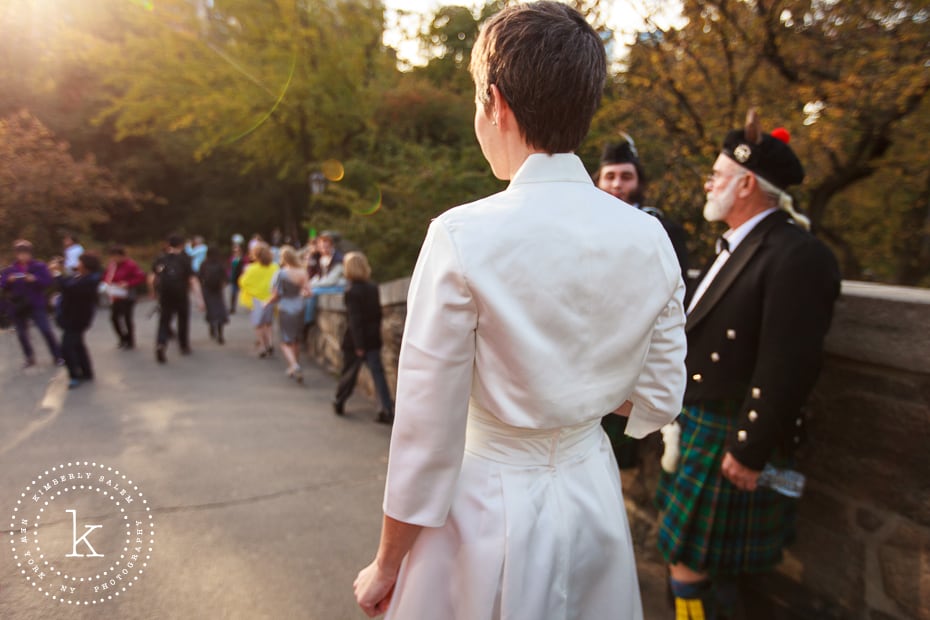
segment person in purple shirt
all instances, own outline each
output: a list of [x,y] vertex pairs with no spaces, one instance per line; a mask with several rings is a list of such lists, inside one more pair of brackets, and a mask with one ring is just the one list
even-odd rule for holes
[[34,259],[32,244],[28,241],[20,239],[14,242],[15,262],[0,272],[0,285],[9,304],[13,315],[13,321],[25,359],[24,368],[35,365],[35,354],[29,339],[28,324],[31,319],[44,338],[56,365],[63,365],[61,349],[49,323],[46,302],[46,290],[54,281],[45,263]]

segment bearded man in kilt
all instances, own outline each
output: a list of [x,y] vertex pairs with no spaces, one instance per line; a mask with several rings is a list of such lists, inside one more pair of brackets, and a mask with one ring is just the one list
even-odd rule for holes
[[679,420],[680,434],[678,464],[664,460],[657,496],[661,519],[659,547],[670,567],[670,586],[675,599],[677,620],[706,620],[732,617],[738,600],[738,577],[768,571],[781,560],[783,547],[793,535],[795,501],[756,484],[765,464],[790,468],[794,451],[803,440],[806,426],[802,410],[819,372],[824,341],[840,286],[839,268],[830,250],[808,232],[809,221],[795,212],[786,187],[802,182],[805,170],[789,145],[788,131],[777,129],[770,134],[761,132],[754,110],[750,112],[745,129],[730,131],[706,184],[705,220],[726,222],[729,228],[718,243],[717,255],[687,296],[688,383]]

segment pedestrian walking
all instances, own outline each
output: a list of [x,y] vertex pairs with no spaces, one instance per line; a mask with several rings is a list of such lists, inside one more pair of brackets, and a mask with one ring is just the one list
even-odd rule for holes
[[199,236],[194,236],[192,240],[185,244],[184,249],[185,253],[190,257],[192,268],[195,274],[199,273],[200,268],[207,255],[208,249],[203,237]]
[[302,370],[299,363],[300,346],[304,323],[304,308],[309,291],[309,278],[305,267],[301,262],[295,249],[289,246],[283,246],[280,251],[281,267],[275,277],[272,296],[269,300],[268,304],[277,308],[279,327],[280,346],[283,354],[288,363],[287,375],[299,383],[303,382]]
[[155,350],[156,360],[163,365],[166,361],[166,352],[173,318],[177,317],[177,336],[181,354],[186,355],[191,353],[189,338],[190,308],[190,294],[194,293],[200,309],[204,306],[199,282],[194,273],[189,256],[184,252],[183,241],[181,237],[173,235],[168,238],[166,249],[153,263],[150,284],[159,304],[159,322]]
[[212,247],[207,250],[206,257],[198,273],[205,306],[205,319],[208,324],[210,337],[216,340],[218,344],[224,344],[224,326],[228,321],[228,317],[224,298],[227,275],[225,267],[220,258],[218,250]]
[[111,312],[110,318],[112,326],[118,337],[118,348],[130,350],[135,347],[134,309],[136,301],[136,289],[146,282],[146,275],[136,262],[127,256],[125,248],[120,245],[113,245],[109,251],[110,260],[103,278],[103,291],[109,300]]
[[44,262],[34,259],[32,243],[20,238],[13,243],[14,262],[0,272],[0,286],[6,296],[19,342],[25,359],[24,368],[34,366],[36,362],[34,350],[30,342],[28,328],[31,321],[41,333],[56,365],[64,365],[59,343],[53,332],[48,318],[47,305],[47,289],[53,284],[53,277]]
[[333,405],[336,414],[343,415],[345,403],[353,392],[361,366],[366,365],[370,372],[380,404],[380,409],[376,421],[390,425],[394,418],[394,404],[387,383],[381,359],[382,339],[381,333],[382,313],[378,285],[370,280],[371,268],[365,255],[360,252],[349,252],[344,259],[344,271],[348,284],[344,294],[347,326],[342,342],[343,366]]
[[272,286],[275,275],[279,269],[278,265],[273,262],[270,248],[264,242],[257,242],[251,251],[252,259],[243,272],[239,279],[240,296],[239,303],[250,310],[250,322],[255,330],[259,358],[266,358],[273,354],[273,338],[272,329],[274,306],[266,306],[273,293]]
[[72,233],[66,233],[62,239],[64,258],[64,266],[66,274],[70,275],[76,272],[79,258],[85,251],[84,247],[80,244],[76,235]]
[[61,269],[55,269],[54,273],[60,292],[56,313],[56,320],[63,332],[61,348],[69,376],[69,389],[74,389],[83,383],[94,380],[94,371],[90,355],[84,340],[85,332],[90,328],[95,314],[98,297],[98,287],[101,281],[100,260],[95,254],[84,252],[78,257],[77,265],[72,275],[65,275]]
[[241,275],[244,268],[248,262],[248,258],[243,253],[241,243],[234,243],[232,247],[232,252],[229,259],[228,278],[230,288],[229,299],[229,310],[230,314],[235,314],[237,306],[239,293],[238,279]]

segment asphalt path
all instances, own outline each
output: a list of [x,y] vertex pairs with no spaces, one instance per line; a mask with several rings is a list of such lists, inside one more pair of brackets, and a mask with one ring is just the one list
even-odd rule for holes
[[[311,364],[304,364],[304,386],[287,379],[281,352],[266,360],[256,358],[246,315],[232,315],[225,346],[213,342],[197,312],[192,320],[192,355],[182,357],[173,343],[165,365],[157,364],[152,353],[156,319],[148,318],[151,302],[137,306],[137,349],[120,351],[103,309],[87,337],[97,380],[68,391],[65,369],[54,367],[37,333],[32,334],[40,364],[25,371],[14,333],[0,331],[0,531],[8,549],[0,549],[0,619],[296,618],[320,620],[365,618],[355,605],[351,585],[358,570],[369,562],[377,546],[390,428],[373,422],[378,405],[362,396],[352,397],[342,418],[334,415],[329,404],[336,380]],[[640,566],[646,619],[668,615],[661,598],[661,570],[654,566]]]
[[[36,333],[32,334],[40,362],[38,367],[21,371],[22,357],[12,332],[0,333],[0,517],[11,519],[2,529],[11,549],[0,551],[0,618],[269,618],[346,619],[366,617],[355,607],[351,585],[357,571],[371,559],[377,544],[390,428],[373,422],[377,405],[360,396],[349,401],[345,417],[336,417],[329,406],[335,380],[311,365],[305,365],[305,384],[301,387],[286,377],[281,353],[266,361],[251,354],[253,340],[246,315],[233,315],[224,347],[210,340],[203,320],[192,318],[192,356],[181,356],[174,345],[169,348],[167,365],[157,365],[153,353],[155,319],[146,319],[151,305],[137,307],[138,342],[135,351],[118,350],[104,310],[87,336],[97,380],[68,391],[65,370],[54,367]],[[124,592],[118,584],[102,591],[106,579],[95,578],[115,557],[100,546],[120,552],[107,538],[115,522],[113,501],[101,501],[100,491],[72,490],[51,503],[39,532],[43,549],[74,547],[83,557],[69,559],[70,573],[95,579],[96,594],[82,587],[53,599],[45,592],[61,592],[60,577],[49,575],[33,584],[23,575],[26,544],[19,544],[19,516],[30,511],[38,475],[50,481],[63,464],[67,472],[89,470],[97,487],[99,464],[121,473],[102,470],[108,479],[131,480],[142,498],[123,508],[145,515],[144,570],[137,559],[130,575],[139,578]],[[103,525],[85,538],[104,558],[89,557],[92,548],[79,541],[88,524]],[[152,537],[145,516],[155,523]],[[139,513],[143,498],[150,510]]]

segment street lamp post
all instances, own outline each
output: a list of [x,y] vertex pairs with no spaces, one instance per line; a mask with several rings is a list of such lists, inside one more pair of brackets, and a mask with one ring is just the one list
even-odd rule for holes
[[311,196],[311,217],[312,219],[313,209],[317,200],[317,197],[325,191],[327,184],[326,176],[320,171],[315,171],[310,174],[308,179]]
[[320,171],[314,171],[309,176],[309,183],[311,194],[314,197],[322,193],[325,189],[327,184],[327,180],[324,174]]

